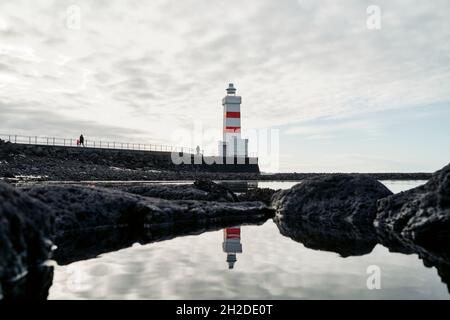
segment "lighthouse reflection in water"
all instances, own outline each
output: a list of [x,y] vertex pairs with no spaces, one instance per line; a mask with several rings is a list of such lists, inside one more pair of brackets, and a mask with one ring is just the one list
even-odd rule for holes
[[228,269],[233,269],[235,264],[237,260],[237,253],[242,253],[241,234],[241,229],[239,226],[234,228],[228,228],[224,229],[224,241],[222,246],[224,251],[227,255],[226,260],[228,264]]

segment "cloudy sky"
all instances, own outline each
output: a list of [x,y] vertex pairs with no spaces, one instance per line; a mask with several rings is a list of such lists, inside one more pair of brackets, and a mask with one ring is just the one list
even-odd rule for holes
[[[221,136],[222,116],[221,99],[229,82],[234,83],[243,99],[242,124],[245,129],[279,133],[279,165],[266,162],[262,169],[285,171],[373,171],[433,171],[450,162],[450,2],[446,0],[422,1],[414,0],[319,0],[226,0],[153,0],[149,1],[101,0],[57,0],[0,1],[0,133],[68,137],[77,137],[82,131],[88,138],[193,146],[215,148]],[[370,4],[381,8],[381,29],[369,29],[366,22],[373,12],[366,13]],[[204,135],[194,134],[194,127]]]

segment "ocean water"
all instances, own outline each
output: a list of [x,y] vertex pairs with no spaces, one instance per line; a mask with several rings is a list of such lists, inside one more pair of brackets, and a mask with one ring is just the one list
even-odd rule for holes
[[[73,262],[67,265],[55,267],[53,283],[49,293],[49,299],[450,299],[446,284],[442,282],[435,268],[427,268],[416,254],[407,255],[391,252],[380,244],[376,245],[370,253],[360,256],[341,257],[337,253],[306,248],[303,244],[281,235],[276,225],[270,220],[261,225],[236,227],[142,245],[135,244],[127,248],[102,254],[96,258]],[[394,192],[400,192],[424,183],[424,181],[381,181]],[[258,187],[289,188],[297,182],[259,182]],[[373,268],[377,269],[379,281],[375,288],[369,278],[373,275]]]

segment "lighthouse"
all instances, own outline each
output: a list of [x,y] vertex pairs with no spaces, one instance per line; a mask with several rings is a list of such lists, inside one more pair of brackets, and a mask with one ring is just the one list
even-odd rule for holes
[[236,255],[238,253],[242,253],[241,234],[241,230],[238,226],[237,228],[228,228],[224,229],[224,241],[222,246],[225,253],[227,253],[227,258],[226,260],[228,264],[229,269],[233,269],[234,265],[237,260]]
[[236,89],[231,82],[226,90],[227,94],[222,100],[223,110],[223,141],[219,141],[219,155],[223,157],[248,157],[248,139],[242,139],[241,136],[241,97],[236,95]]

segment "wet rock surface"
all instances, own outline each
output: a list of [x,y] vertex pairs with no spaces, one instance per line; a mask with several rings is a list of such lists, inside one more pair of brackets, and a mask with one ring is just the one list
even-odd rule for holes
[[379,201],[378,206],[378,211],[375,222],[378,227],[398,234],[407,239],[412,240],[415,244],[435,250],[444,250],[448,252],[450,247],[450,164],[445,167],[434,174],[430,180],[424,185],[418,187],[386,198]]
[[256,188],[248,190],[244,193],[239,194],[238,197],[239,201],[260,201],[268,205],[271,205],[272,201],[272,196],[278,191],[268,188]]
[[277,211],[277,221],[293,219],[303,219],[318,223],[317,227],[324,223],[324,229],[328,223],[338,223],[342,221],[346,221],[356,224],[371,224],[375,218],[376,212],[376,203],[378,199],[388,196],[393,193],[382,184],[373,178],[361,175],[336,174],[327,176],[308,179],[290,189],[277,192],[273,197],[272,201],[272,205]]
[[252,219],[256,217],[273,217],[273,211],[261,202],[247,202],[233,203],[193,200],[174,200],[170,201],[157,198],[152,198],[126,193],[121,191],[102,188],[74,186],[35,186],[23,189],[27,194],[40,200],[55,211],[55,227],[57,233],[66,232],[73,232],[102,227],[107,228],[121,226],[126,226],[136,228],[142,228],[148,225],[180,223],[184,221],[189,221],[197,223],[204,221],[214,222]]
[[[32,274],[39,275],[43,264],[50,258],[51,248],[52,244],[50,240],[53,230],[53,216],[51,210],[45,205],[39,201],[19,192],[12,187],[0,182],[0,287],[0,291],[5,299],[31,297],[37,298],[42,297],[42,292],[35,292],[36,287],[33,284],[36,277],[29,276]],[[12,290],[20,285],[25,290]]]
[[147,197],[152,197],[170,200],[201,200],[208,201],[231,202],[238,202],[239,199],[231,189],[224,185],[215,183],[209,179],[197,179],[191,184],[182,184],[178,185],[172,184],[150,184],[139,186],[134,186],[128,187],[124,186],[119,188],[122,191]]
[[314,178],[306,180],[288,190],[279,191],[272,197],[272,205],[276,210],[276,216],[274,220],[282,234],[302,243],[309,248],[336,252],[345,257],[353,255],[363,255],[371,252],[377,242],[376,233],[372,223],[376,213],[376,201],[381,198],[392,194],[386,187],[379,182],[369,177],[357,175],[346,175],[342,174]]
[[117,188],[125,192],[126,192],[143,196],[148,197],[152,197],[164,199],[169,200],[196,200],[215,201],[234,202],[234,198],[227,197],[227,194],[215,193],[210,192],[198,189],[191,184],[175,185],[152,184],[154,185],[136,186],[121,187]]
[[231,189],[223,185],[215,183],[208,179],[198,179],[193,183],[194,187],[198,189],[206,192],[219,201],[239,202],[238,198]]

